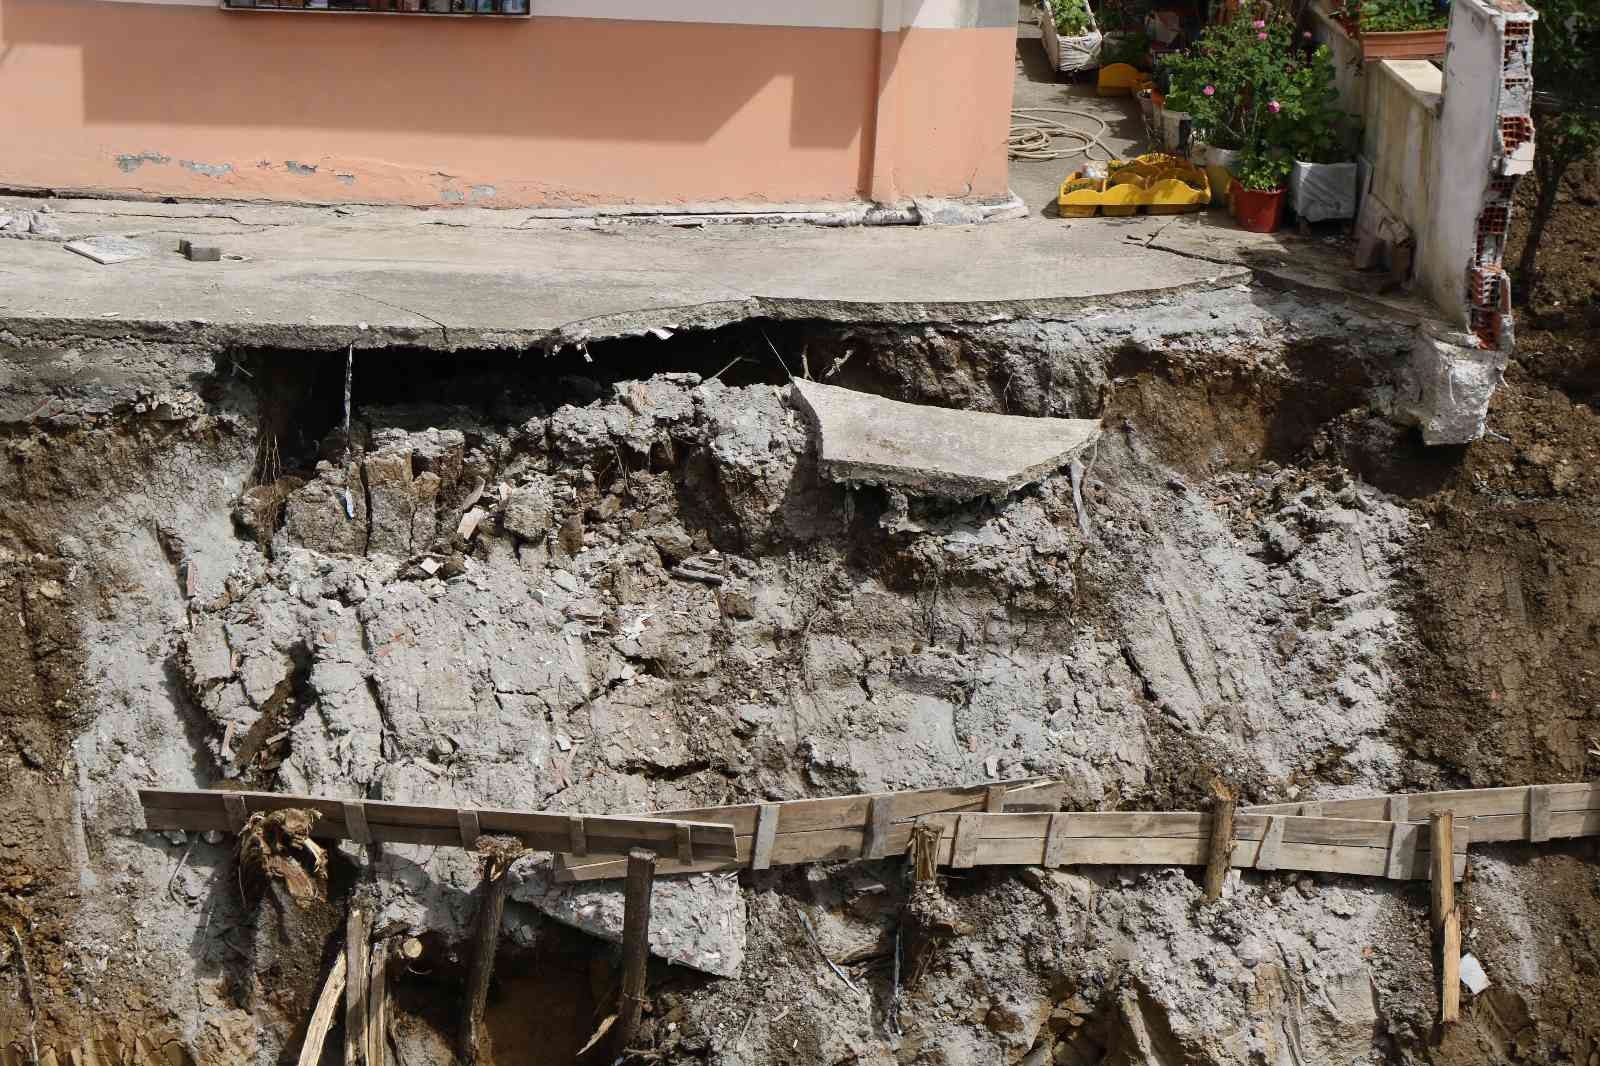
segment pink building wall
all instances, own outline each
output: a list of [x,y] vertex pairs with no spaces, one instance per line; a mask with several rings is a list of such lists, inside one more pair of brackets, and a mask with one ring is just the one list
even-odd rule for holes
[[200,2],[134,3],[103,0],[0,0],[0,185],[211,198],[513,207],[771,201],[901,200],[913,196],[1003,197],[1006,193],[1005,135],[1011,96],[1015,7],[1009,0],[816,0],[815,9],[793,12],[764,0],[741,4],[700,0],[536,0],[529,20],[299,12],[228,12]]

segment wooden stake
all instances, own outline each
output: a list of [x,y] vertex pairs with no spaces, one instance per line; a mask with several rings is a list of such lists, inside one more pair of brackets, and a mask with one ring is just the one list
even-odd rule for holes
[[1456,905],[1454,889],[1454,812],[1447,811],[1430,815],[1431,849],[1431,884],[1432,918],[1439,984],[1439,1021],[1442,1026],[1459,1020],[1461,941],[1460,914]]
[[387,1040],[387,980],[386,969],[391,943],[386,941],[379,943],[371,955],[367,996],[366,1036],[365,1057],[366,1066],[386,1066]]
[[464,994],[463,1023],[459,1033],[458,1057],[468,1066],[476,1062],[483,1024],[483,1018],[509,882],[505,875],[521,850],[515,841],[507,841],[502,849],[498,838],[480,838],[490,844],[487,848],[480,847],[483,874],[478,890],[479,898],[474,928],[472,952]]
[[348,912],[345,950],[346,962],[344,1057],[345,1066],[357,1066],[362,1062],[367,1043],[366,1039],[370,920],[364,905],[354,901]]
[[1212,808],[1209,844],[1204,882],[1205,900],[1211,902],[1220,899],[1230,869],[1234,840],[1234,818],[1236,806],[1236,797],[1227,785],[1219,780],[1212,785],[1215,802]]
[[614,1053],[620,1056],[636,1036],[640,1022],[644,997],[649,949],[648,941],[652,890],[656,859],[655,853],[642,849],[631,849],[628,855],[628,868],[625,889],[625,907],[623,941],[623,970]]
[[297,1066],[316,1066],[321,1060],[326,1037],[338,1008],[346,983],[346,955],[342,950],[336,957],[322,988],[310,1019]]
[[939,827],[924,823],[919,823],[913,828],[910,849],[913,872],[913,880],[918,883],[936,881],[938,858],[941,835]]

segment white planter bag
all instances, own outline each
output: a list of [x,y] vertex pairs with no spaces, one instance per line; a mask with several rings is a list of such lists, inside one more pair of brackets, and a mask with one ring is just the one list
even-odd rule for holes
[[1297,216],[1311,222],[1335,219],[1350,219],[1356,216],[1358,193],[1358,164],[1354,162],[1331,164],[1304,163],[1295,161],[1290,174],[1291,206]]
[[1055,71],[1070,74],[1099,67],[1103,38],[1095,22],[1092,9],[1088,12],[1090,32],[1083,36],[1064,37],[1057,34],[1053,11],[1048,0],[1040,0],[1040,17],[1039,22],[1042,43]]

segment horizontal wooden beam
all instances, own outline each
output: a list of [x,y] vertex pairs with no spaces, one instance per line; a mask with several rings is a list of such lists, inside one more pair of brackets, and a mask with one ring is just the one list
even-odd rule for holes
[[[684,864],[662,856],[656,867],[658,876],[739,869],[903,854],[909,844],[913,820],[934,813],[983,812],[996,803],[1011,812],[1054,812],[1060,807],[1065,785],[1047,778],[1023,778],[969,786],[657,812],[650,817],[683,818],[728,824],[736,833],[737,854],[734,859]],[[564,853],[557,857],[557,880],[578,881],[620,878],[626,874],[626,857],[620,854],[602,855],[592,841],[587,858]],[[758,823],[769,838],[757,834]]]
[[[1568,836],[1594,834],[1590,812],[1600,818],[1600,783],[1579,782],[1388,795],[1348,799],[1286,802],[1242,807],[1243,813],[1306,815],[1314,809],[1323,816],[1351,819],[1388,819],[1427,823],[1433,813],[1453,812],[1457,823],[1474,818],[1472,838],[1475,843],[1529,839],[1530,832],[1536,835],[1541,826],[1535,823],[1548,811],[1552,837],[1564,835],[1557,831],[1558,824],[1566,826]],[[1404,818],[1395,818],[1392,810]]]
[[310,835],[318,838],[471,847],[479,834],[515,837],[532,850],[555,852],[569,849],[579,835],[591,851],[607,853],[637,847],[678,853],[685,845],[682,834],[688,833],[687,848],[697,862],[731,861],[739,854],[733,829],[724,823],[667,817],[603,816],[418,805],[255,792],[141,789],[139,793],[148,830],[236,831],[242,814],[294,808],[315,810],[321,814]]

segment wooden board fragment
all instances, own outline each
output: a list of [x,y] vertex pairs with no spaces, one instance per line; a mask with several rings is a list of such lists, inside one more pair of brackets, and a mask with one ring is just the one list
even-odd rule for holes
[[[676,831],[676,841],[677,859],[680,863],[691,864],[694,860],[692,842],[692,831],[689,825],[684,823],[678,823]],[[652,854],[652,877],[654,861]]]
[[1460,995],[1460,935],[1459,914],[1455,900],[1453,878],[1447,856],[1454,853],[1454,816],[1449,811],[1430,815],[1431,861],[1430,887],[1432,924],[1434,932],[1439,996],[1439,1019],[1441,1024],[1449,1024],[1458,1020]]
[[986,786],[984,812],[989,813],[1000,813],[1004,811],[1006,798],[1008,791],[1007,786],[1000,784]]
[[575,816],[571,819],[569,827],[570,834],[569,853],[581,857],[588,855],[588,845],[584,818],[580,816]]
[[247,811],[247,802],[241,794],[225,791],[222,795],[228,826],[231,831],[237,833],[243,830],[248,816]]
[[457,818],[460,848],[470,850],[474,849],[481,832],[478,814],[472,810],[457,810]]
[[386,1066],[387,1052],[387,964],[389,953],[389,942],[380,942],[375,950],[371,951],[367,998],[365,1066]]
[[367,823],[364,810],[360,801],[345,801],[344,806],[345,821],[351,840],[361,844],[368,844],[372,843],[371,831]]
[[1404,822],[1392,822],[1390,828],[1390,842],[1386,858],[1385,877],[1392,880],[1404,879],[1404,860],[1408,854],[1414,855],[1417,849],[1420,826]]
[[862,859],[879,859],[889,854],[889,845],[890,825],[892,814],[892,801],[885,797],[874,797],[869,803],[865,837],[862,852]]
[[1549,786],[1536,785],[1528,788],[1528,841],[1536,843],[1546,842],[1551,839],[1552,803],[1553,797]]
[[1213,792],[1216,800],[1210,817],[1209,836],[1204,884],[1204,894],[1206,901],[1220,900],[1232,862],[1232,855],[1235,842],[1234,825],[1236,802],[1233,791],[1220,781],[1213,784]]
[[347,914],[345,951],[346,969],[344,1046],[344,1061],[347,1065],[359,1063],[367,1044],[370,917],[364,907],[358,902],[351,905]]
[[[1470,818],[1509,816],[1520,821],[1526,818],[1528,785],[1494,788],[1407,794],[1410,821],[1426,822],[1431,814],[1448,810],[1453,812],[1458,823]],[[1600,809],[1600,783],[1576,782],[1539,786],[1550,790],[1552,812],[1558,815],[1564,812],[1580,812]],[[1323,814],[1330,817],[1358,819],[1388,819],[1389,795],[1322,802]],[[1290,802],[1246,807],[1248,813],[1273,813],[1296,814],[1304,804]],[[1523,822],[1524,835],[1496,839],[1526,840]],[[1474,841],[1489,839],[1474,831]]]
[[648,945],[652,893],[656,856],[647,850],[635,849],[629,853],[624,898],[623,970],[613,1057],[620,1058],[637,1033],[641,1019],[649,952]]
[[1258,846],[1254,865],[1256,869],[1264,871],[1274,871],[1279,869],[1278,860],[1283,840],[1283,816],[1271,816],[1268,827]]
[[771,868],[774,843],[777,832],[781,808],[776,804],[762,804],[759,810],[753,842],[751,858],[751,868],[757,870],[765,870]]
[[323,985],[309,1021],[297,1066],[318,1066],[322,1058],[326,1038],[343,996],[346,980],[347,956],[342,950],[335,958]]
[[1065,864],[1063,859],[1068,839],[1066,834],[1068,815],[1059,813],[1051,815],[1046,834],[1046,843],[1042,863],[1046,868],[1055,868]]
[[976,865],[981,841],[982,827],[978,817],[973,815],[957,815],[951,857],[949,863],[953,868],[969,868]]

